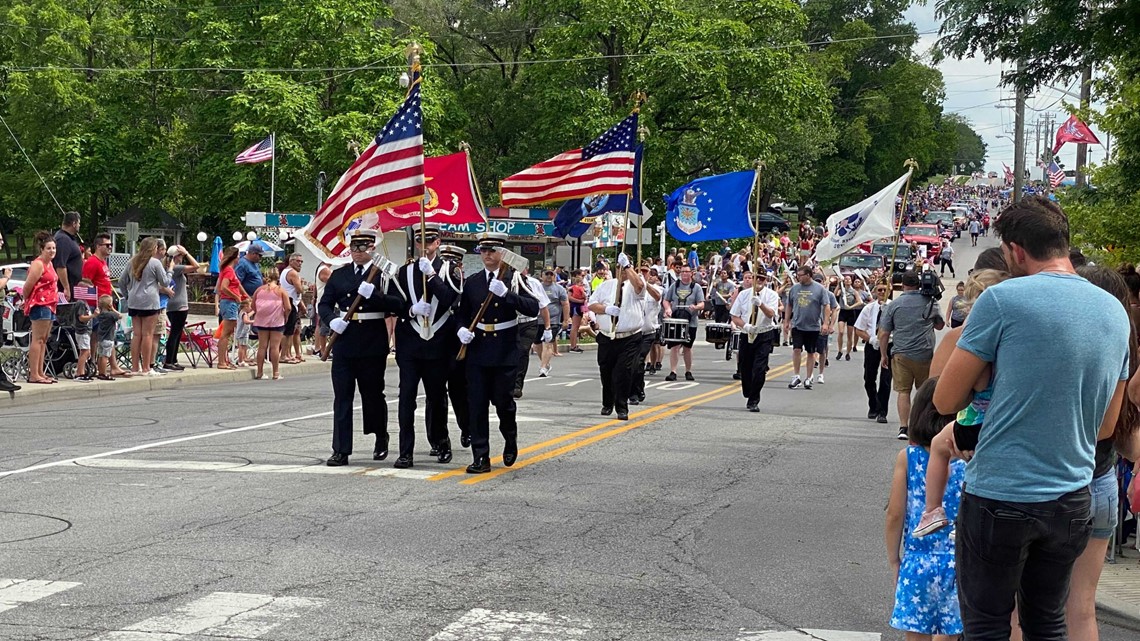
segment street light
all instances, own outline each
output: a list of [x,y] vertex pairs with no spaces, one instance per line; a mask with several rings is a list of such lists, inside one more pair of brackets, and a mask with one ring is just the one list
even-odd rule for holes
[[251,241],[251,242],[257,238],[257,233],[254,231],[249,231],[246,235],[246,240]]
[[236,242],[240,242],[242,239],[242,233],[239,231],[235,231],[232,236],[232,239]]
[[198,260],[201,261],[202,259],[204,247],[204,242],[207,240],[208,236],[205,231],[199,231],[196,236],[199,243],[199,249]]

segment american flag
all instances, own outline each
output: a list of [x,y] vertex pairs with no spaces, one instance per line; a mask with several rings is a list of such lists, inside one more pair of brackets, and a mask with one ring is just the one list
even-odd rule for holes
[[635,141],[639,115],[635,112],[607,131],[583,149],[570,150],[506,178],[500,185],[501,202],[504,207],[518,207],[569,200],[597,194],[628,193],[633,189],[635,154]]
[[275,140],[275,135],[271,136],[256,144],[250,147],[237,156],[235,160],[235,164],[255,164],[271,160],[274,156]]
[[1054,189],[1062,183],[1066,176],[1064,170],[1059,167],[1055,161],[1052,161],[1047,170],[1050,184]]
[[74,285],[72,300],[75,302],[84,302],[91,308],[97,307],[98,297],[97,290],[95,286]]
[[321,249],[331,258],[341,257],[347,250],[346,233],[358,227],[375,228],[375,224],[366,224],[365,217],[386,208],[420,200],[424,197],[424,152],[423,148],[420,70],[417,64],[413,69],[411,85],[403,104],[337,183],[301,237]]
[[1006,184],[1013,184],[1015,177],[1011,168],[1003,162],[1004,173],[1004,177]]

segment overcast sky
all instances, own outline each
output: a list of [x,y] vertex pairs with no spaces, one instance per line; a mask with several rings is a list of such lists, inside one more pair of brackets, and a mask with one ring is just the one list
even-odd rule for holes
[[[999,60],[988,64],[982,58],[944,61],[939,67],[943,74],[946,87],[945,112],[961,114],[968,119],[987,145],[986,170],[1002,172],[1002,161],[1012,167],[1014,163],[1014,146],[1012,141],[1001,136],[1013,137],[1014,105],[1014,92],[1000,85],[1000,78],[1004,65]],[[1027,99],[1026,120],[1028,157],[1026,165],[1032,169],[1035,150],[1035,122],[1049,113],[1053,113],[1059,126],[1068,116],[1061,102],[1062,90],[1043,88]],[[924,55],[936,40],[940,21],[935,18],[934,1],[925,6],[913,5],[906,13],[907,18],[915,24],[921,36],[917,51]],[[1072,168],[1075,162],[1076,146],[1071,143],[1064,145],[1058,154],[1066,168]],[[1099,163],[1104,157],[1103,147],[1089,146],[1090,161]],[[1077,79],[1058,88],[1078,93]],[[1051,145],[1056,129],[1055,125],[1047,137]],[[1078,101],[1072,97],[1065,97],[1071,104]],[[1094,127],[1094,132],[1103,140],[1100,131]]]

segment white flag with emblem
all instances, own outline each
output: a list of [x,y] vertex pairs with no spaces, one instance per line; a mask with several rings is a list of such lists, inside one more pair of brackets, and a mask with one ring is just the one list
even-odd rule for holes
[[826,222],[827,236],[820,240],[816,248],[815,260],[820,261],[830,260],[855,248],[861,243],[891,236],[895,233],[894,220],[896,197],[912,173],[909,169],[906,174],[866,200],[831,215]]

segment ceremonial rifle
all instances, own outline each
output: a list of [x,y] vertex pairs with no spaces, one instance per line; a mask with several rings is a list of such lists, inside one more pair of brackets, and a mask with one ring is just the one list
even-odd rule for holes
[[[519,272],[528,266],[527,259],[501,247],[494,250],[500,254],[502,262],[497,275],[498,280],[503,280],[509,267]],[[474,332],[494,297],[493,293],[488,291],[487,295],[469,326],[468,331]],[[460,361],[465,359],[467,346],[465,343],[460,349],[455,360]]]
[[[385,288],[388,279],[395,277],[399,267],[378,251],[375,251],[372,256],[369,269],[364,282],[372,283],[378,275],[382,275],[381,286]],[[350,322],[365,298],[358,293],[344,317],[346,322]],[[339,334],[333,332],[320,355],[320,361],[326,361]]]

